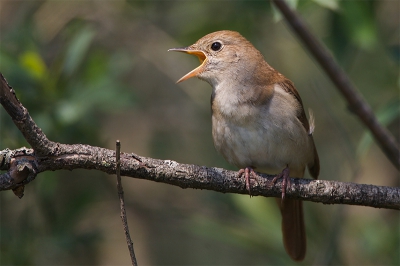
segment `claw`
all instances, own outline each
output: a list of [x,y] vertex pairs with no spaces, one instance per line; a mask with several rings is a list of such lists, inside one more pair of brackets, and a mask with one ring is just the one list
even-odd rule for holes
[[249,192],[250,197],[252,196],[251,191],[251,187],[250,182],[251,174],[254,177],[258,176],[257,175],[251,167],[247,167],[243,169],[240,169],[238,172],[238,176],[240,177],[244,174],[246,186],[246,188]]
[[272,183],[274,183],[275,184],[278,179],[282,178],[282,200],[284,199],[286,194],[286,190],[287,186],[291,186],[291,183],[289,175],[290,171],[288,167],[288,165],[282,172],[277,175],[273,178]]

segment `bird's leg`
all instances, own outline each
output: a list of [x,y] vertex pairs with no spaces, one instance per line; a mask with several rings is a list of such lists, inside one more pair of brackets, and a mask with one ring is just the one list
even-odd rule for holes
[[252,167],[247,167],[243,169],[240,169],[238,173],[239,173],[239,177],[240,177],[244,174],[246,186],[246,188],[249,192],[250,197],[252,196],[251,191],[250,179],[252,175],[255,178],[257,175],[254,171]]
[[285,168],[284,168],[282,172],[277,175],[273,178],[272,183],[274,183],[275,184],[278,179],[282,178],[282,200],[284,199],[286,194],[286,190],[287,186],[291,186],[291,183],[289,175],[290,171],[288,166]]

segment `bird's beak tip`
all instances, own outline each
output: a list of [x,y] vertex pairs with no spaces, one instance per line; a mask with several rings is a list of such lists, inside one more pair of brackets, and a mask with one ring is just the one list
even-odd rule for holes
[[185,52],[189,49],[186,47],[180,47],[178,48],[172,48],[168,49],[168,52],[172,51],[181,52]]

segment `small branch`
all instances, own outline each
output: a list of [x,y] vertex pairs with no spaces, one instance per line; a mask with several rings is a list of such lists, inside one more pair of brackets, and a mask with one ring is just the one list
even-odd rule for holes
[[36,153],[41,154],[51,154],[56,148],[55,143],[48,140],[46,136],[42,131],[31,118],[27,110],[20,102],[17,98],[13,89],[7,82],[3,75],[0,72],[0,102],[8,113],[12,118],[14,123],[21,132],[27,141],[35,151]]
[[[15,93],[3,79],[0,88],[0,102],[10,115],[14,122],[25,136],[32,134],[29,138],[34,149],[21,148],[15,151],[0,151],[0,154],[12,154],[6,160],[10,161],[15,160],[15,164],[24,163],[28,156],[31,167],[28,175],[23,178],[12,175],[13,167],[8,163],[1,163],[1,170],[8,170],[8,172],[0,175],[0,190],[16,189],[31,182],[40,173],[46,171],[82,169],[95,169],[113,175],[116,171],[116,153],[111,150],[93,146],[76,144],[70,145],[53,142],[47,139],[44,133],[40,130],[26,111],[21,119],[19,113],[12,110],[26,110],[17,99],[5,99],[5,97],[15,97]],[[225,193],[248,194],[244,179],[239,177],[237,172],[225,170],[220,168],[210,168],[202,166],[182,164],[169,160],[161,160],[143,157],[134,154],[121,153],[121,175],[174,185],[183,188],[205,189]],[[286,198],[299,199],[307,201],[320,202],[326,204],[345,204],[367,206],[379,208],[400,209],[400,188],[348,183],[333,181],[301,179],[291,179],[291,185],[286,192]],[[256,196],[275,197],[279,198],[282,194],[281,189],[282,185],[281,180],[272,185],[273,176],[261,174],[255,179],[251,179],[252,195]],[[7,104],[11,102],[17,102],[17,105]],[[8,89],[9,93],[3,91]],[[44,145],[42,148],[37,145]]]
[[135,256],[133,244],[132,240],[130,236],[128,224],[127,220],[125,204],[124,199],[124,194],[121,180],[120,171],[121,166],[120,155],[120,149],[121,145],[119,140],[117,140],[116,143],[116,166],[117,184],[118,194],[120,201],[121,217],[125,234],[126,240],[130,254],[131,259],[132,263],[133,266],[138,266],[137,261]]
[[395,167],[400,170],[400,146],[396,141],[393,135],[379,123],[371,108],[361,95],[345,73],[334,60],[333,56],[329,53],[327,48],[313,35],[304,22],[297,13],[288,6],[284,0],[272,0],[275,5],[282,13],[293,30],[303,42],[306,47],[315,58],[333,82],[343,95],[349,104],[350,110],[356,114],[370,131],[381,148]]

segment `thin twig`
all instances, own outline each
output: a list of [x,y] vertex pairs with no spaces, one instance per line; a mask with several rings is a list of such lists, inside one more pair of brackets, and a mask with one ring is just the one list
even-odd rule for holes
[[400,146],[396,141],[393,135],[384,127],[380,124],[369,105],[363,98],[349,78],[336,62],[325,46],[313,35],[304,22],[296,12],[290,8],[284,0],[272,0],[273,2],[285,17],[287,21],[294,31],[303,42],[306,47],[315,58],[330,78],[346,99],[352,112],[354,112],[371,132],[377,142],[388,158],[396,168],[400,170]]
[[120,202],[121,216],[122,221],[126,240],[130,254],[131,259],[132,263],[133,266],[138,266],[137,261],[135,256],[133,244],[132,240],[130,236],[128,224],[127,220],[125,204],[124,199],[124,194],[121,180],[120,171],[121,167],[120,154],[120,149],[121,145],[119,140],[117,140],[116,143],[116,166],[117,184],[118,194]]

